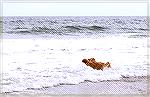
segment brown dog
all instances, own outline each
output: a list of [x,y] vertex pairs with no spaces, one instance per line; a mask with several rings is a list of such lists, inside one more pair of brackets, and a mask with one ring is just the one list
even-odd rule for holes
[[101,62],[95,62],[97,61],[93,58],[89,58],[91,59],[83,59],[82,62],[86,64],[88,66],[92,67],[94,69],[101,70],[99,69],[103,70],[105,68],[103,67],[107,67],[110,68],[111,66],[109,62],[105,63]]

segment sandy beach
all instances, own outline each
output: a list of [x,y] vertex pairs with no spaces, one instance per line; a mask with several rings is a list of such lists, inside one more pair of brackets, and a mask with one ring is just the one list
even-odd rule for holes
[[148,91],[146,89],[148,84],[147,83],[146,78],[123,78],[123,79],[119,81],[120,80],[113,81],[109,80],[111,81],[106,81],[95,83],[87,81],[83,82],[85,83],[81,83],[78,85],[62,85],[55,87],[51,88],[47,88],[45,92],[45,94],[50,94],[48,93],[53,94],[85,94],[92,95],[90,94],[99,95],[103,95],[103,94],[105,95],[120,94],[118,95],[123,94],[147,94]]
[[13,91],[13,93],[7,93],[1,94],[7,96],[21,95],[51,95],[55,96],[62,95],[106,95],[104,96],[113,95],[134,95],[140,96],[139,95],[145,96],[149,93],[148,90],[150,89],[148,85],[148,80],[149,78],[145,76],[131,77],[131,76],[129,77],[122,77],[122,79],[120,80],[110,80],[99,82],[92,82],[88,81],[88,80],[81,83],[77,85],[65,84],[60,84],[52,87],[34,88],[30,88],[25,91],[22,92],[18,91]]

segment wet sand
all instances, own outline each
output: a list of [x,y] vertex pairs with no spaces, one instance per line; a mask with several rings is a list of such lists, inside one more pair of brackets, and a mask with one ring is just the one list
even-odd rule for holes
[[142,95],[147,95],[148,93],[148,81],[149,77],[144,76],[132,77],[128,77],[122,76],[122,79],[120,80],[110,80],[99,82],[92,82],[88,81],[88,80],[81,83],[77,85],[62,84],[54,86],[55,87],[51,87],[35,88],[27,89],[27,90],[22,92],[18,91],[14,91],[13,93],[5,93],[5,97],[7,95],[8,97],[12,95],[46,95]]
[[95,95],[100,94],[106,94],[104,95],[111,94],[147,94],[148,90],[147,91],[148,87],[148,86],[146,78],[142,77],[136,78],[133,77],[129,78],[121,78],[123,79],[116,81],[118,80],[114,81],[110,80],[111,81],[105,81],[96,83],[95,81],[95,83],[88,81],[84,81],[86,82],[81,83],[78,85],[59,85],[51,88],[47,88],[45,92],[45,94],[97,94]]

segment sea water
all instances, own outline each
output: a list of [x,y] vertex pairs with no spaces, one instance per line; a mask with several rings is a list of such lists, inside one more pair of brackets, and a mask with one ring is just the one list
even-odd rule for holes
[[[25,91],[29,89],[41,89],[45,87],[53,87],[59,85],[65,85],[78,84],[85,81],[97,82],[107,80],[120,80],[122,76],[146,76],[148,64],[147,63],[147,42],[148,34],[147,21],[146,17],[4,17],[2,22],[3,26],[2,42],[2,48],[1,52],[2,56],[2,71],[1,75],[2,77],[1,86],[2,92],[18,92]],[[93,57],[98,61],[111,63],[111,68],[104,68],[104,71],[99,70],[95,70],[81,62],[83,58],[91,58]]]

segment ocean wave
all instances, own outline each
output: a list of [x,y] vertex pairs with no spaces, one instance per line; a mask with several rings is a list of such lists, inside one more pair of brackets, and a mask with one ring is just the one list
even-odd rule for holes
[[65,28],[73,30],[82,30],[80,26],[66,26],[63,28]]
[[142,38],[149,37],[148,33],[147,35],[145,34],[146,35],[141,35],[137,34],[139,35],[130,35],[129,38]]
[[36,33],[40,34],[44,33],[59,34],[64,34],[65,36],[65,34],[69,35],[66,33],[72,33],[77,32],[81,33],[79,32],[85,33],[92,32],[90,31],[94,32],[92,33],[101,31],[105,32],[107,28],[99,26],[86,26],[88,27],[84,26],[61,26],[63,27],[58,27],[54,28],[50,27],[40,27],[26,28],[16,27],[11,30],[10,30],[6,32],[3,33],[24,33],[22,34],[26,33],[27,35],[27,33],[34,34],[38,34]]
[[66,28],[74,30],[88,30],[97,31],[95,30],[99,31],[97,30],[104,31],[109,28],[98,26],[66,26],[63,28]]
[[145,28],[140,28],[137,30],[149,31],[149,29]]
[[95,30],[93,31],[97,30],[104,31],[107,29],[109,29],[104,27],[98,26],[88,26],[90,27],[85,27],[90,30]]
[[113,33],[128,33],[129,31],[134,32],[138,31],[142,33],[148,31],[146,17],[4,17],[2,22],[3,24],[3,33],[12,33],[18,34],[16,33],[31,34],[43,34],[45,33],[63,35],[68,35],[68,33],[89,33],[94,34],[98,32],[99,33],[108,33],[106,32]]

